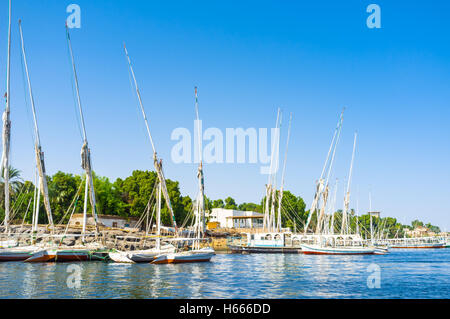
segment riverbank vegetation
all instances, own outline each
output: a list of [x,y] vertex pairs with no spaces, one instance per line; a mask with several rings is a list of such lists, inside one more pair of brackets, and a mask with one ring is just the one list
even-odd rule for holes
[[[106,177],[94,175],[94,186],[97,202],[97,214],[114,215],[125,217],[140,217],[144,212],[150,198],[155,190],[155,184],[157,177],[155,172],[135,170],[132,175],[124,179],[119,178],[112,182]],[[82,213],[84,188],[83,176],[60,172],[47,177],[51,207],[55,222],[67,223],[70,216],[67,211],[74,199],[78,196],[74,213]],[[23,222],[30,223],[35,189],[34,184],[30,181],[24,181],[20,176],[20,171],[10,168],[11,206],[11,214],[15,222]],[[284,191],[282,202],[282,223],[284,227],[289,227],[293,230],[302,231],[309,213],[306,209],[306,205],[302,197],[295,195],[288,191]],[[394,217],[373,218],[373,223],[376,234],[392,237],[397,236],[402,236],[405,228],[411,229],[419,226],[423,226],[437,233],[440,231],[439,227],[416,220],[410,225],[402,225]],[[193,200],[188,196],[183,196],[180,191],[179,182],[168,179],[166,184],[177,223],[181,224],[193,209]],[[231,197],[223,199],[211,199],[206,196],[205,203],[207,212],[214,208],[233,209],[263,213],[264,197],[259,204],[246,202],[239,204]],[[350,226],[354,232],[357,228],[364,238],[370,233],[370,214],[358,214],[352,209],[350,213]],[[4,220],[4,184],[0,179],[0,219]],[[162,223],[170,226],[170,218],[168,210],[163,199],[162,212]],[[335,214],[335,230],[339,231],[342,211],[338,210]],[[45,214],[40,214],[40,223],[47,223]],[[315,229],[315,213],[310,223],[311,229]],[[43,201],[41,196],[40,210],[44,211]]]

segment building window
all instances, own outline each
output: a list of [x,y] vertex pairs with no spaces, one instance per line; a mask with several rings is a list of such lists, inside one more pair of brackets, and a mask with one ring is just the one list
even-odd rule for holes
[[112,227],[117,228],[118,226],[117,222],[113,222],[112,225]]

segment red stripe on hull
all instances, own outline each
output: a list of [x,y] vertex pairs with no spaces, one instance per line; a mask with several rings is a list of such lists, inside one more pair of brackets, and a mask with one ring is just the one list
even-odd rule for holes
[[58,253],[57,251],[55,255],[54,253],[50,254],[45,253],[37,254],[24,261],[26,262],[70,262],[87,261],[91,260],[89,254],[80,254]]
[[399,249],[432,249],[441,248],[445,248],[445,246],[418,246],[410,247],[412,246],[406,247],[398,246],[394,246],[390,248]]
[[210,261],[210,257],[209,259],[198,259],[184,260],[180,259],[182,260],[173,259],[175,260],[169,260],[169,263],[182,263],[199,262],[206,262]]
[[337,253],[319,252],[311,252],[303,251],[303,254],[320,255],[370,255],[375,253],[373,252],[355,253]]
[[15,261],[23,261],[30,257],[28,256],[16,256],[18,257],[10,256],[0,256],[0,262]]
[[25,262],[49,262],[54,261],[55,257],[55,255],[45,255],[47,254],[39,256],[31,257],[25,260]]

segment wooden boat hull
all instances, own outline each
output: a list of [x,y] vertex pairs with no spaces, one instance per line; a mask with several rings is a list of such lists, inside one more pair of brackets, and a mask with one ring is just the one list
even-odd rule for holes
[[81,251],[76,250],[72,251],[73,250],[69,250],[67,251],[57,251],[56,254],[55,258],[55,262],[66,262],[83,261],[87,261],[91,260],[91,255],[89,251],[85,250],[79,250]]
[[116,262],[128,263],[132,262],[133,263],[149,263],[156,259],[156,257],[165,254],[174,253],[176,248],[172,245],[162,246],[159,250],[154,249],[140,250],[129,252],[122,252],[110,253],[109,255],[112,260]]
[[395,245],[391,246],[391,248],[402,249],[423,249],[440,248],[444,248],[446,247],[445,244],[441,243],[443,244],[432,244],[428,245],[424,244],[414,245]]
[[121,252],[110,252],[109,254],[109,258],[113,261],[117,263],[134,263],[134,261],[133,261],[126,256],[128,254]]
[[0,262],[17,261],[23,261],[27,259],[31,256],[36,252],[36,248],[34,247],[25,247],[21,248],[17,247],[16,248],[4,249],[0,249]]
[[289,253],[291,254],[302,253],[302,249],[299,247],[255,247],[243,246],[229,245],[228,247],[231,251],[233,253]]
[[25,260],[25,262],[70,262],[87,261],[91,260],[91,253],[87,250],[79,249],[81,250],[43,250],[36,253],[32,255],[32,256]]
[[375,249],[371,248],[361,247],[323,247],[315,245],[302,245],[302,250],[304,254],[325,255],[368,255],[375,254]]
[[46,250],[42,250],[35,253],[27,259],[26,258],[25,262],[50,262],[55,260],[56,255]]
[[150,253],[132,254],[128,254],[127,257],[129,259],[133,262],[136,263],[149,263],[153,261],[156,257],[160,255],[161,254],[156,252],[154,253]]
[[28,252],[16,252],[12,253],[0,253],[0,262],[17,261],[23,261],[30,257],[32,253]]
[[210,249],[202,249],[198,250],[176,253],[167,254],[158,256],[155,260],[150,263],[154,264],[167,264],[188,263],[205,262],[209,262],[214,255],[215,255],[214,250]]

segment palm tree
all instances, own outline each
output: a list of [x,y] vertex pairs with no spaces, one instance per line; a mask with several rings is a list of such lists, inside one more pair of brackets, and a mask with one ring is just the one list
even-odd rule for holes
[[[21,188],[23,185],[23,180],[21,177],[21,171],[17,169],[10,166],[9,167],[9,182],[11,189],[12,192],[15,193],[19,192]],[[4,189],[4,180],[3,176],[0,176],[0,187],[3,191]]]
[[[22,191],[23,185],[24,185],[23,180],[20,175],[21,171],[10,166],[9,167],[9,177],[10,195],[12,198],[12,200],[14,200],[13,198]],[[5,196],[4,191],[4,180],[3,176],[0,176],[0,203],[3,208],[4,204],[4,200]]]

